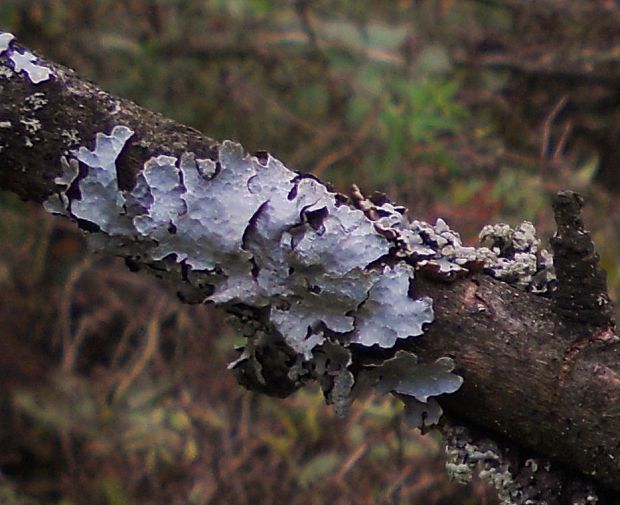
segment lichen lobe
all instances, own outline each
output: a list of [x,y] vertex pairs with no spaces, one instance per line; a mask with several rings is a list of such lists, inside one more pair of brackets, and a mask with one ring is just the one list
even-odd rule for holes
[[[393,253],[401,245],[387,229],[389,219],[403,228],[401,235],[409,239],[405,246],[421,254],[430,249],[419,233],[403,224],[399,208],[383,203],[383,225],[379,229],[363,210],[347,204],[314,178],[295,174],[269,155],[259,158],[245,154],[241,146],[229,141],[222,143],[212,159],[198,159],[192,152],[155,154],[145,161],[132,190],[119,189],[115,164],[135,132],[119,124],[109,134],[97,133],[94,149],[81,146],[62,162],[62,175],[55,180],[59,191],[45,203],[48,210],[70,216],[90,232],[90,243],[109,252],[127,256],[156,270],[158,276],[183,284],[190,300],[218,303],[237,315],[249,340],[234,368],[244,373],[245,380],[269,391],[268,376],[277,369],[283,370],[293,386],[316,378],[322,385],[328,400],[342,412],[353,396],[356,377],[350,370],[355,358],[349,346],[393,348],[399,340],[418,337],[433,320],[432,299],[410,297],[410,287],[415,281],[416,267]],[[421,426],[436,420],[441,410],[431,397],[454,391],[462,381],[448,366],[439,380],[440,362],[410,369],[391,365],[386,366],[394,380],[397,371],[403,375],[400,385],[388,389],[385,380],[375,383],[378,390],[409,398],[409,411],[416,410]],[[265,351],[276,344],[281,350],[276,353]],[[427,384],[421,376],[428,371]]]
[[6,32],[1,32],[0,30],[0,56],[2,56],[9,48],[11,43],[15,38],[13,34]]
[[[378,392],[395,394],[406,402],[406,418],[421,428],[436,423],[442,411],[435,397],[457,391],[463,380],[453,372],[454,364],[449,358],[418,365],[416,356],[398,353],[371,367],[355,365],[356,348],[376,346],[390,351],[400,341],[421,336],[434,318],[432,299],[410,296],[419,270],[451,281],[475,267],[529,289],[540,268],[538,244],[532,225],[525,223],[514,229],[501,225],[483,230],[480,239],[489,243],[479,248],[463,246],[457,233],[439,218],[435,225],[406,218],[405,210],[382,198],[368,200],[357,189],[351,205],[313,178],[296,174],[271,156],[251,157],[237,143],[226,141],[218,147],[212,159],[200,159],[192,152],[155,154],[145,161],[132,190],[120,190],[115,164],[135,132],[119,124],[109,134],[97,133],[94,150],[81,146],[62,162],[62,175],[55,180],[60,190],[45,203],[49,211],[67,214],[89,230],[92,243],[110,252],[131,257],[157,271],[157,275],[182,285],[185,299],[216,303],[237,314],[242,306],[241,322],[249,342],[233,367],[262,389],[269,390],[268,375],[281,378],[284,373],[293,388],[313,378],[321,383],[327,397],[341,412],[355,394],[357,378],[365,374]],[[316,365],[324,357],[339,366]],[[266,350],[279,345],[277,354]],[[76,184],[79,191],[69,192]]]
[[36,85],[49,80],[53,75],[52,69],[37,63],[37,57],[31,52],[26,49],[20,49],[13,47],[15,36],[10,33],[0,31],[0,57],[7,55],[9,60],[12,64],[15,72],[24,72],[32,83]]

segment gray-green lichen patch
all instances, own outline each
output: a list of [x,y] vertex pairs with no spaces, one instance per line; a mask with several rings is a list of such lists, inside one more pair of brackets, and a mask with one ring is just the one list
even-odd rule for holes
[[352,201],[374,224],[378,231],[398,245],[396,256],[415,260],[416,268],[432,274],[441,279],[450,281],[467,274],[472,270],[477,271],[482,269],[491,276],[525,290],[544,295],[550,294],[555,287],[555,277],[551,255],[545,250],[540,248],[540,241],[532,224],[526,221],[515,228],[502,224],[486,226],[480,234],[480,246],[472,247],[463,245],[459,234],[448,226],[446,222],[439,218],[434,225],[418,220],[410,221],[405,214],[405,209],[394,205],[382,195],[369,199],[364,197],[359,189],[355,185],[352,192]]
[[[13,34],[5,32],[0,31],[0,58],[9,51],[12,42],[15,38]],[[0,77],[8,79],[13,75],[13,71],[6,65],[0,64]],[[1,59],[0,63],[2,63]]]
[[540,294],[549,294],[555,287],[555,275],[553,267],[553,259],[548,251],[540,248],[540,240],[532,223],[526,221],[514,228],[506,224],[487,225],[481,231],[479,237],[480,243],[491,251],[494,257],[485,266],[485,271],[496,278],[514,285],[520,288]]
[[444,423],[442,429],[446,446],[446,470],[451,477],[462,484],[469,484],[475,474],[495,488],[501,505],[561,505],[567,503],[574,505],[594,505],[599,503],[599,498],[590,485],[577,479],[573,476],[569,477],[554,469],[549,461],[542,461],[531,458],[525,459],[518,457],[514,450],[501,446],[496,442],[485,437],[476,436],[467,428]]
[[[380,219],[370,219],[365,211],[350,205],[316,179],[294,173],[270,156],[250,156],[237,144],[227,141],[217,147],[210,159],[200,159],[192,153],[154,155],[146,161],[131,192],[119,189],[116,163],[134,132],[126,126],[115,126],[109,134],[98,133],[93,148],[81,146],[62,159],[62,175],[55,180],[59,190],[44,204],[49,211],[70,216],[90,233],[90,242],[97,248],[129,257],[130,261],[155,271],[158,276],[173,281],[185,299],[217,303],[231,311],[244,326],[249,342],[233,366],[247,384],[279,394],[290,389],[269,383],[275,380],[288,382],[291,388],[313,378],[321,383],[327,399],[342,413],[350,401],[356,380],[353,346],[393,348],[398,341],[422,335],[426,325],[433,321],[432,299],[411,297],[416,270],[415,259],[436,255],[437,237],[421,234],[421,225],[409,226],[403,209],[385,202],[378,211]],[[382,369],[385,377],[376,379],[378,390],[408,397],[424,406],[410,405],[411,419],[418,418],[422,427],[436,421],[442,410],[429,397],[454,391],[462,383],[447,361],[415,365],[400,353]],[[450,230],[438,230],[450,237]]]

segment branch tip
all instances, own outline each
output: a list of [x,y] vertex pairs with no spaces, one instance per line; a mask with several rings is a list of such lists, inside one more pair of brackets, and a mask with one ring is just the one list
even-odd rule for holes
[[581,214],[585,199],[576,192],[567,190],[556,193],[553,203],[554,214],[557,230],[550,242],[554,252],[554,263],[558,284],[554,297],[556,311],[563,319],[578,322],[586,326],[602,328],[611,328],[615,326],[612,303],[609,298],[605,273],[599,264],[599,257],[595,250],[590,232],[585,229]]

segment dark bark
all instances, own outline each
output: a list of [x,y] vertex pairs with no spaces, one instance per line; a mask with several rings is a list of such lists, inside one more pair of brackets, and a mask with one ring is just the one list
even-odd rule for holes
[[620,446],[618,427],[620,416],[620,347],[617,336],[608,329],[585,334],[584,326],[567,324],[559,318],[550,300],[523,292],[479,275],[448,286],[429,281],[422,282],[419,290],[435,299],[437,318],[423,339],[416,343],[416,352],[427,359],[447,354],[456,358],[458,369],[465,381],[461,390],[442,399],[442,404],[450,414],[504,435],[537,453],[579,468],[583,472],[618,489],[619,477],[617,457]]
[[[551,459],[620,492],[620,345],[611,321],[590,304],[595,289],[602,290],[599,273],[593,289],[580,284],[579,273],[571,272],[567,278],[576,280],[568,299],[584,298],[595,317],[575,323],[558,306],[566,308],[564,304],[517,289],[479,273],[452,282],[416,277],[416,296],[427,295],[434,300],[435,320],[423,337],[416,340],[411,349],[426,361],[445,356],[453,356],[465,381],[458,393],[444,397],[441,403],[453,418],[502,434],[532,454]],[[43,62],[53,73],[51,80],[35,85],[25,76],[15,72],[0,78],[0,121],[10,125],[0,129],[0,187],[15,192],[22,198],[42,202],[57,189],[53,179],[61,173],[60,157],[81,144],[90,148],[97,132],[110,132],[115,125],[123,124],[136,132],[119,157],[118,176],[120,189],[131,189],[145,161],[154,155],[167,154],[181,157],[182,152],[191,151],[200,157],[208,158],[216,142],[194,130],[101,91],[66,68]],[[382,356],[384,350],[354,348],[355,354]],[[271,393],[287,394],[295,388],[280,383],[281,388]],[[40,107],[34,106],[36,93],[40,93]],[[30,130],[33,120],[39,121],[40,127]],[[574,310],[578,312],[583,308],[575,303]],[[285,376],[274,370],[274,377]],[[574,264],[584,265],[578,257]]]
[[[15,193],[25,200],[33,200],[41,203],[55,190],[54,178],[60,175],[59,156],[82,144],[82,138],[90,144],[98,132],[110,131],[114,125],[121,124],[129,126],[136,132],[119,163],[119,183],[121,188],[133,186],[136,173],[153,152],[173,155],[189,150],[207,158],[211,146],[216,142],[194,129],[147,110],[128,100],[115,97],[99,89],[93,84],[80,78],[74,71],[59,65],[53,65],[53,75],[49,81],[39,84],[34,84],[24,77],[0,78],[0,93],[2,97],[0,121],[10,121],[11,127],[2,129],[0,138],[1,142],[2,168],[0,172],[0,186]],[[34,118],[39,121],[41,126],[34,134],[30,133],[23,122]],[[28,174],[24,178],[18,174]]]

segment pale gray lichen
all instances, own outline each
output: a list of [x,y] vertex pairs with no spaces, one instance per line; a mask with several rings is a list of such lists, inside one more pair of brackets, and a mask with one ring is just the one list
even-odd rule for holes
[[342,345],[328,342],[326,342],[314,350],[313,355],[314,372],[325,394],[326,399],[329,404],[333,404],[336,414],[340,416],[345,414],[352,400],[352,391],[355,384],[355,377],[348,367],[353,363],[351,351]]
[[[182,197],[188,211],[173,222],[178,231],[166,241],[160,243],[158,254],[181,253],[189,266],[197,270],[212,269],[225,263],[226,257],[232,255],[243,256],[247,262],[251,255],[242,249],[243,234],[251,219],[263,202],[260,196],[252,194],[248,187],[249,180],[257,174],[255,166],[250,156],[245,156],[240,145],[228,141],[222,145],[219,155],[220,170],[216,177],[206,178],[199,172],[197,162],[190,157],[186,157],[180,168],[186,190]],[[180,243],[179,239],[192,241]]]
[[102,231],[110,235],[131,235],[132,231],[124,211],[125,199],[119,190],[116,171],[116,160],[127,142],[135,132],[124,126],[115,126],[109,136],[99,132],[96,137],[96,148],[91,151],[85,147],[81,147],[73,153],[77,161],[88,167],[86,176],[79,181],[80,198],[71,201],[70,213],[77,218],[94,224]]
[[14,73],[9,67],[4,65],[0,65],[0,77],[7,79],[11,78],[14,74]]
[[21,50],[14,50],[9,57],[12,62],[13,62],[15,71],[18,72],[24,71],[33,84],[39,84],[48,80],[52,77],[53,73],[51,69],[36,63],[37,59],[36,56],[27,50],[19,51]]
[[[133,218],[133,224],[136,230],[142,235],[157,240],[161,244],[170,234],[168,227],[187,212],[187,206],[181,197],[182,189],[180,185],[180,171],[176,166],[177,158],[169,156],[161,155],[148,160],[139,176],[134,192],[132,193],[135,203],[142,205],[146,212]],[[159,260],[171,253],[164,248],[163,252],[155,255],[154,259]]]
[[352,343],[368,346],[377,345],[384,348],[392,348],[398,340],[422,335],[424,331],[423,326],[432,322],[434,317],[432,306],[432,300],[428,297],[412,300],[408,293],[410,283],[413,279],[414,269],[410,266],[402,262],[393,267],[384,267],[382,275],[369,291],[368,297],[357,313],[356,318],[355,331],[351,338]]
[[537,256],[537,269],[526,289],[535,294],[546,295],[550,295],[555,289],[557,285],[557,280],[554,263],[553,255],[546,249],[541,249]]
[[327,273],[335,275],[342,275],[358,267],[364,267],[371,262],[387,253],[389,249],[386,240],[376,233],[372,225],[364,216],[362,212],[345,206],[336,207],[334,202],[327,198],[326,201],[318,201],[301,209],[305,219],[310,219],[310,212],[321,213],[325,208],[326,216],[316,230],[312,225],[293,246],[293,235],[291,243],[301,264],[307,267],[318,265],[327,265]]
[[77,160],[73,159],[69,161],[66,157],[62,156],[61,161],[62,172],[60,176],[56,177],[54,181],[59,188],[58,192],[49,196],[47,200],[43,203],[43,207],[49,212],[55,214],[69,216],[68,210],[69,202],[66,193],[79,174],[79,164]]
[[439,423],[439,421],[444,411],[435,399],[431,398],[425,403],[412,398],[402,396],[400,397],[404,404],[404,420],[407,425],[411,427],[416,427],[424,431],[425,430]]
[[348,331],[352,330],[352,318],[349,322],[346,317],[341,315],[337,311],[333,311],[331,315],[316,309],[323,305],[319,298],[313,303],[301,298],[294,301],[283,310],[273,307],[270,312],[270,319],[276,330],[282,334],[286,342],[292,349],[310,359],[314,348],[325,341],[325,337],[320,325],[322,321],[327,320],[336,327]]
[[75,146],[80,143],[81,139],[78,130],[73,128],[74,129],[64,130],[60,133],[67,147],[71,147]]
[[34,118],[23,118],[19,121],[25,128],[27,133],[34,135],[42,128],[41,123],[38,119]]
[[41,109],[47,105],[48,101],[44,93],[36,92],[26,97],[24,102],[25,102],[24,110],[30,112],[35,112]]
[[437,423],[442,413],[442,409],[434,398],[444,394],[449,394],[458,390],[463,382],[463,378],[453,373],[455,364],[452,359],[445,357],[439,359],[432,363],[418,363],[417,355],[400,349],[393,357],[378,365],[372,365],[365,367],[363,372],[366,378],[379,394],[392,393],[403,401],[405,405],[405,420],[408,425],[424,429]]
[[[80,147],[62,161],[63,173],[55,180],[59,190],[45,202],[48,211],[70,215],[89,231],[91,246],[122,255],[172,281],[186,300],[214,302],[235,313],[249,340],[233,367],[246,382],[269,391],[268,376],[284,377],[292,387],[314,378],[321,383],[327,399],[342,413],[351,400],[356,380],[350,346],[393,348],[398,341],[422,335],[426,325],[433,321],[432,299],[411,297],[416,270],[415,259],[442,259],[438,248],[456,244],[459,237],[440,221],[437,226],[410,224],[403,209],[386,202],[374,209],[376,219],[370,219],[366,211],[351,206],[312,177],[297,174],[269,155],[258,157],[245,154],[241,146],[228,140],[213,150],[210,158],[200,159],[194,153],[160,154],[148,158],[131,191],[120,190],[117,178],[117,161],[134,132],[126,126],[115,126],[109,134],[97,133],[94,148]],[[436,421],[442,410],[431,397],[457,390],[462,380],[452,373],[451,359],[413,366],[412,358],[399,354],[382,369],[385,376],[377,380],[378,390],[409,397],[409,419],[418,419],[422,428]],[[276,388],[278,395],[289,388]]]
[[412,397],[425,404],[430,397],[452,393],[458,390],[462,384],[463,380],[460,376],[453,374],[454,366],[453,360],[446,357],[440,358],[432,363],[419,363],[415,354],[400,350],[393,358],[384,361],[380,366],[374,367],[371,372],[377,379],[376,389],[381,393],[391,392]]
[[6,32],[1,32],[0,30],[0,56],[2,56],[9,48],[11,43],[15,38],[13,34]]
[[[372,202],[359,196],[355,208],[345,204],[316,179],[297,175],[270,156],[259,158],[246,155],[239,145],[225,141],[210,159],[198,159],[192,152],[176,156],[161,154],[151,157],[138,175],[132,191],[119,190],[115,164],[134,132],[125,126],[116,126],[109,135],[98,133],[93,150],[81,146],[62,162],[63,174],[55,181],[60,190],[45,203],[49,211],[63,213],[88,224],[92,242],[104,250],[132,255],[139,263],[155,268],[162,277],[184,281],[183,295],[194,301],[210,301],[229,307],[241,305],[260,311],[265,320],[257,326],[249,315],[244,322],[249,342],[234,365],[266,387],[264,358],[257,349],[280,341],[285,345],[269,358],[278,362],[294,385],[315,377],[321,384],[328,400],[342,413],[351,399],[358,372],[352,373],[350,345],[391,349],[401,340],[422,335],[426,324],[433,322],[432,299],[411,297],[410,290],[417,270],[424,269],[450,279],[479,264],[505,281],[514,279],[504,272],[517,272],[515,280],[520,287],[530,286],[541,269],[530,258],[539,248],[531,228],[525,225],[511,231],[501,227],[484,232],[483,239],[503,234],[510,248],[493,240],[489,247],[465,247],[457,234],[440,218],[434,225],[407,219],[403,209],[386,201]],[[437,422],[442,410],[433,397],[457,390],[463,379],[452,373],[453,363],[445,359],[429,364],[418,364],[414,356],[400,353],[380,364],[372,374],[379,392],[390,391],[406,400],[405,418],[423,429]],[[66,191],[77,183],[79,194],[69,202]],[[83,166],[83,175],[78,177],[78,165]],[[391,254],[389,263],[380,261]]]

